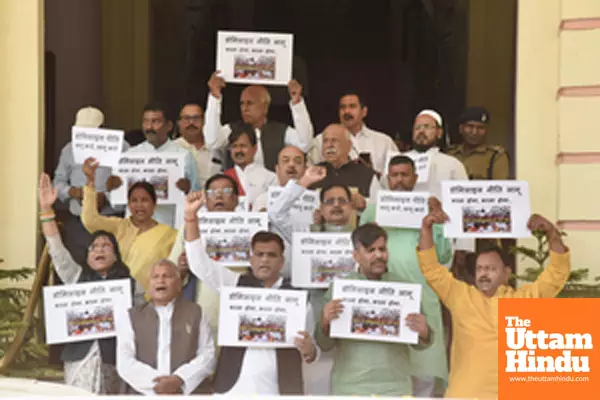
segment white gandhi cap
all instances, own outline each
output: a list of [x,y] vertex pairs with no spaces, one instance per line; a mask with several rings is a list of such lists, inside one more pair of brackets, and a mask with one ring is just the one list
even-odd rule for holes
[[424,109],[416,116],[427,115],[431,117],[435,120],[439,127],[443,127],[443,121],[441,115],[435,111],[430,109]]
[[104,120],[104,116],[102,112],[98,109],[90,106],[79,109],[76,115],[75,126],[79,127],[94,128],[98,128],[103,124]]

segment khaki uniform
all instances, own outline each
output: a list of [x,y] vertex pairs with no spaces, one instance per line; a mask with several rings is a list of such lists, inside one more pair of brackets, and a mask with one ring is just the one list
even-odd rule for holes
[[453,156],[462,162],[466,170],[470,180],[508,180],[510,175],[509,158],[504,148],[494,145],[489,145],[485,144],[471,150],[466,149],[463,144],[455,146],[448,150],[448,154]]

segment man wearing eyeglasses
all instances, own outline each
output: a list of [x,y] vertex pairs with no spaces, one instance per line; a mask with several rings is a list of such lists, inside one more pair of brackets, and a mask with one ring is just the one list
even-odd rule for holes
[[[229,176],[222,174],[215,174],[206,181],[204,204],[208,212],[234,212],[238,204],[238,200],[239,194],[236,182]],[[189,274],[183,283],[183,291],[186,295],[186,298],[195,300],[202,308],[214,335],[217,335],[219,298],[216,292],[208,286],[197,280],[196,276]],[[182,270],[187,270],[189,266],[189,261],[185,255],[184,240],[184,231],[185,225],[179,230],[177,239],[171,251],[169,260],[176,264]]]
[[200,105],[193,103],[189,103],[184,105],[180,111],[177,123],[177,130],[182,136],[174,141],[178,144],[191,152],[195,159],[197,167],[199,180],[203,188],[208,178],[221,171],[222,167],[222,155],[215,151],[209,150],[205,143],[203,130],[204,120],[204,111]]

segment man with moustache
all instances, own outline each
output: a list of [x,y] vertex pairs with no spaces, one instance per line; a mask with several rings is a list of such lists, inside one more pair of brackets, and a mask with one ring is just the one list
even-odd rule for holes
[[554,298],[563,288],[570,275],[570,250],[563,242],[560,232],[552,223],[542,216],[533,214],[528,221],[528,229],[532,232],[543,232],[549,246],[549,263],[535,282],[522,286],[516,290],[506,284],[511,276],[510,260],[505,251],[498,247],[491,247],[478,251],[476,255],[475,286],[456,279],[437,261],[433,235],[433,224],[442,224],[448,222],[448,217],[443,211],[440,201],[432,197],[429,202],[430,212],[423,220],[418,248],[419,265],[429,284],[452,314],[454,332],[452,342],[449,384],[444,396],[448,398],[473,398],[490,399],[498,397],[498,330],[498,305],[501,298]]
[[189,150],[196,160],[197,171],[201,187],[204,187],[207,179],[221,170],[223,157],[215,152],[210,151],[205,144],[204,135],[202,130],[204,123],[204,111],[200,105],[193,103],[187,103],[181,108],[177,125],[178,131],[182,136],[174,141],[185,149]]
[[[335,349],[333,367],[331,379],[332,395],[343,396],[412,396],[411,368],[408,348],[423,349],[430,345],[435,335],[429,326],[425,315],[417,313],[408,314],[406,318],[406,326],[419,334],[419,343],[415,345],[334,338],[330,337],[330,325],[333,320],[338,318],[344,307],[342,303],[343,299],[332,299],[332,290],[330,289],[325,296],[327,303],[324,308],[315,332],[315,336],[319,345],[324,352]],[[354,248],[353,257],[359,267],[358,272],[350,274],[347,279],[395,282],[397,279],[388,273],[387,233],[382,228],[372,223],[360,226],[351,234]]]
[[311,186],[311,190],[331,185],[340,185],[352,188],[356,188],[357,192],[361,195],[361,199],[352,199],[356,209],[362,210],[366,206],[365,199],[371,197],[375,196],[380,187],[378,179],[374,170],[361,163],[351,161],[349,155],[352,144],[349,132],[342,124],[330,124],[324,131],[322,135],[323,146],[322,149],[322,154],[324,161],[318,164],[326,168],[327,173],[325,178]]
[[168,260],[160,260],[151,267],[148,292],[151,301],[127,310],[116,308],[117,328],[117,370],[122,379],[128,384],[127,392],[148,395],[166,395],[198,393],[200,384],[213,373],[216,359],[213,338],[202,309],[197,305],[181,297],[182,283],[177,266]]
[[233,132],[229,135],[229,147],[230,155],[235,164],[232,168],[224,171],[224,174],[231,177],[237,182],[240,196],[246,196],[249,210],[253,210],[253,205],[259,195],[267,191],[269,186],[275,185],[277,181],[277,176],[266,168],[254,162],[255,156],[257,149],[257,138],[253,127],[249,125],[244,125],[240,129]]
[[[352,145],[350,155],[351,160],[358,160],[362,158],[366,165],[372,168],[379,173],[384,172],[384,166],[388,152],[398,152],[398,148],[391,137],[384,133],[376,131],[367,127],[364,121],[368,113],[368,108],[365,103],[363,98],[357,93],[353,92],[348,92],[341,96],[339,103],[339,119],[341,124],[350,132]],[[321,134],[314,138],[310,154],[311,163],[316,164],[322,162],[323,135]]]
[[[205,206],[208,212],[233,212],[237,209],[239,195],[237,183],[229,176],[222,174],[217,174],[208,179],[206,183],[205,194]],[[219,300],[218,295],[215,290],[201,282],[196,282],[197,278],[190,274],[186,283],[185,292],[187,296],[194,296],[196,302],[201,306],[214,335],[217,335],[219,308]],[[169,256],[169,260],[181,266],[189,271],[189,261],[184,249],[184,238],[185,224],[179,230],[177,238]]]
[[[295,341],[296,348],[285,349],[225,347],[221,347],[219,359],[214,380],[215,392],[233,395],[298,395],[304,393],[302,370],[302,362],[310,364],[318,358],[318,350],[309,334],[315,326],[310,304],[307,308],[307,331],[300,331]],[[222,267],[209,258],[200,237],[200,229],[197,213],[203,202],[203,193],[197,192],[187,196],[185,206],[185,245],[191,272],[216,291],[225,286],[256,287],[279,289],[293,289],[288,280],[280,276],[280,272],[285,262],[284,255],[284,244],[279,236],[271,232],[261,231],[253,235],[251,243],[252,254],[248,273],[243,275]]]
[[[402,282],[422,284],[422,308],[430,325],[435,332],[443,332],[443,322],[440,302],[437,296],[429,286],[419,267],[417,255],[414,249],[419,245],[419,229],[384,227],[388,237],[389,260],[388,265],[389,273]],[[417,397],[432,397],[443,394],[448,378],[448,369],[446,349],[444,338],[441,334],[435,337],[429,348],[417,351],[409,349],[411,372],[413,376],[413,395]],[[418,177],[416,173],[414,161],[410,157],[402,155],[397,155],[391,159],[388,166],[387,185],[390,191],[409,192],[413,191]],[[449,262],[452,255],[452,249],[450,243],[444,236],[442,225],[434,225],[434,239],[436,246],[437,258],[443,263]],[[361,216],[360,225],[375,222],[377,205],[370,202]]]
[[[291,80],[288,85],[288,90],[291,98],[290,109],[295,128],[291,127],[279,122],[266,120],[271,100],[270,94],[264,86],[252,85],[245,88],[241,94],[240,105],[242,120],[221,126],[221,113],[222,89],[225,85],[225,80],[218,75],[221,71],[215,71],[208,82],[210,92],[208,97],[204,129],[205,141],[208,148],[212,150],[223,150],[227,147],[229,134],[242,129],[244,124],[250,125],[255,129],[257,138],[257,148],[255,162],[274,172],[279,151],[286,145],[293,145],[305,152],[309,150],[310,145],[314,132],[308,111],[302,97],[302,86],[295,80]],[[232,168],[233,162],[229,158],[225,163],[225,168]]]
[[[278,153],[277,164],[275,168],[277,179],[279,185],[272,185],[283,187],[292,179],[298,180],[304,173],[306,169],[306,155],[297,146],[286,146]],[[254,203],[254,211],[267,211],[268,197],[268,191],[261,194]]]
[[[185,154],[184,169],[184,178],[179,179],[176,183],[177,187],[186,194],[192,190],[199,190],[201,187],[194,158],[192,154],[174,141],[170,140],[168,135],[173,128],[173,124],[168,115],[167,108],[163,105],[159,103],[152,103],[145,106],[143,113],[142,128],[147,141],[130,148],[127,152],[166,153],[168,152]],[[174,227],[175,221],[175,205],[157,205],[153,218],[158,222]],[[109,177],[106,183],[106,187],[107,191],[111,191],[121,186],[123,182],[119,177],[114,175]]]

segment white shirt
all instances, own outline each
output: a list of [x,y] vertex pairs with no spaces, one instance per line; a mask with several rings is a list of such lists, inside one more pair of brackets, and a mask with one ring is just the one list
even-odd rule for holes
[[[358,159],[360,153],[369,153],[371,158],[374,170],[383,173],[388,151],[398,152],[398,148],[392,138],[386,134],[369,128],[363,124],[361,130],[355,134],[351,134],[352,148],[350,152],[350,158],[354,160]],[[322,152],[322,133],[314,138],[312,147],[309,154],[310,159],[312,164],[316,164],[323,161]]]
[[[145,141],[129,149],[128,152],[164,152],[185,153],[184,176],[190,181],[191,191],[201,190],[201,187],[198,175],[195,160],[193,154],[189,151],[182,147],[174,141],[168,139],[163,145],[158,148],[156,148],[147,141]],[[157,205],[153,217],[156,221],[170,226],[175,228],[175,205],[168,204],[166,205]],[[125,217],[129,217],[131,214],[128,208]]]
[[195,357],[189,362],[181,366],[171,373],[170,354],[172,324],[171,320],[174,308],[174,300],[165,306],[154,306],[159,319],[158,346],[156,350],[157,364],[156,369],[136,359],[135,333],[132,327],[128,311],[123,308],[117,308],[116,319],[117,317],[117,370],[120,376],[135,390],[145,395],[156,395],[153,388],[156,384],[153,380],[160,376],[176,375],[184,381],[182,390],[185,395],[191,394],[200,384],[204,379],[213,373],[216,363],[214,343],[210,328],[203,315],[200,321],[197,352]]
[[[279,395],[277,368],[276,349],[269,349],[247,348],[245,353],[237,382],[227,394],[236,395]],[[224,286],[236,286],[239,278],[240,274],[229,269],[221,267],[212,260],[207,254],[200,238],[191,242],[185,241],[185,248],[190,270],[195,275],[204,283],[217,292]],[[306,330],[310,333],[314,332],[315,325],[312,307],[307,304]],[[280,278],[273,287],[279,289],[284,278]],[[320,351],[313,338],[317,352],[317,356],[314,361],[318,359]]]
[[251,210],[255,211],[254,203],[261,194],[268,190],[268,186],[273,186],[278,184],[278,180],[276,174],[268,170],[264,166],[254,163],[253,163],[246,166],[243,170],[238,165],[234,165],[234,169],[237,175],[241,185],[244,189],[245,194]]
[[[440,152],[438,147],[433,147],[426,151],[431,154],[429,174],[429,178],[427,182],[421,182],[416,184],[413,191],[426,191],[437,197],[441,202],[441,182],[445,180],[469,180],[469,178],[463,164],[456,158],[447,154]],[[475,239],[469,239],[461,238],[452,240],[454,250],[464,250],[472,252],[475,251]],[[410,150],[409,155],[419,154],[414,150]]]
[[[223,159],[219,154],[208,149],[205,144],[200,150],[195,145],[188,143],[182,136],[174,141],[177,144],[191,152],[195,159],[200,186],[204,188],[207,180],[212,176],[218,173],[222,170],[222,165]],[[214,162],[214,160],[219,160],[221,164]]]
[[[222,101],[223,97],[220,99],[215,98],[212,94],[209,94],[206,108],[204,129],[205,143],[208,149],[222,151],[226,151],[227,148],[229,135],[232,131],[229,124],[221,126]],[[313,126],[305,103],[302,99],[298,104],[289,103],[295,129],[288,126],[285,133],[284,144],[298,147],[304,152],[308,152],[314,133]],[[260,144],[260,130],[256,129],[258,144],[254,162],[264,166],[264,159],[262,146]]]

